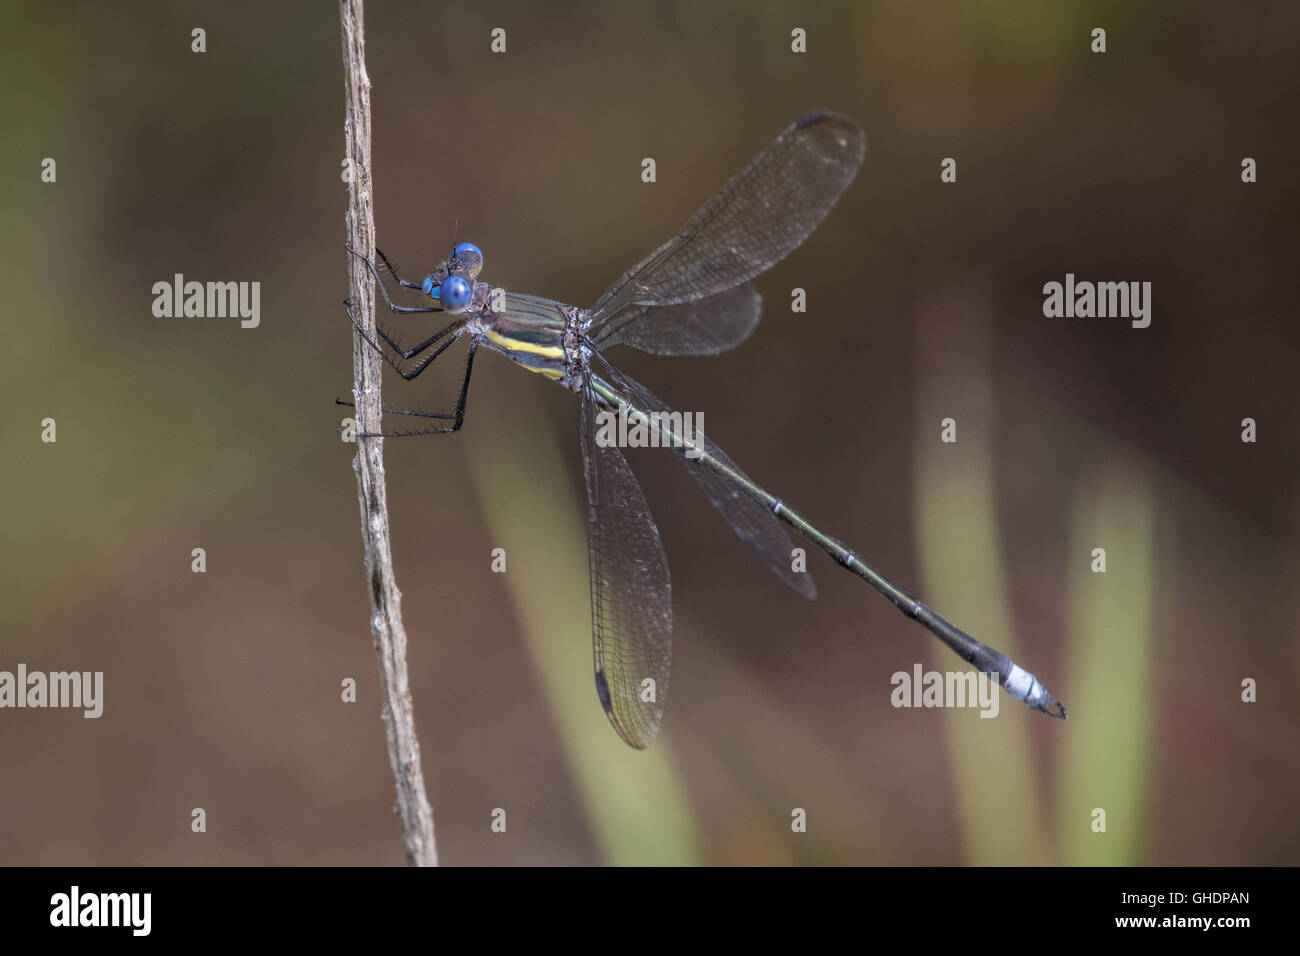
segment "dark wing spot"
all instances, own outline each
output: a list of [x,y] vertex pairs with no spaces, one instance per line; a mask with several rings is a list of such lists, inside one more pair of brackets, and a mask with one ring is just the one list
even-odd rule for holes
[[612,704],[608,684],[602,670],[595,671],[595,679],[598,696],[603,709],[608,714],[612,714]]

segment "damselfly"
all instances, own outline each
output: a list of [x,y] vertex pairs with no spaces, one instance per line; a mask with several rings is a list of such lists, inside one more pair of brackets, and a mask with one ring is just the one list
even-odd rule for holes
[[809,573],[794,570],[793,548],[782,522],[808,538],[840,565],[858,575],[980,671],[994,674],[1007,692],[1037,710],[1062,718],[1066,711],[1033,676],[1004,655],[967,635],[863,562],[858,555],[749,478],[715,444],[682,425],[682,417],[607,360],[604,352],[619,344],[662,355],[712,355],[743,343],[759,321],[760,297],[749,282],[799,246],[829,212],[855,176],[866,151],[864,131],[845,116],[819,111],[806,114],[785,130],[686,222],[681,231],[630,268],[588,309],[495,288],[476,279],[484,263],[481,251],[471,243],[457,244],[450,258],[419,282],[405,280],[382,252],[377,253],[397,283],[432,298],[436,305],[419,307],[395,305],[372,261],[365,260],[394,313],[448,312],[457,320],[412,348],[404,349],[381,329],[379,333],[401,359],[419,359],[406,368],[366,335],[366,339],[406,380],[414,379],[454,341],[469,337],[468,359],[455,410],[449,413],[402,412],[451,422],[419,431],[385,432],[373,437],[455,432],[462,425],[475,352],[482,345],[580,395],[580,438],[585,474],[595,679],[599,702],[619,736],[634,748],[646,748],[658,733],[669,686],[672,630],[669,568],[658,531],[642,491],[617,443],[601,439],[610,415],[618,417],[672,449],[731,527],[786,584],[809,599],[817,594]]

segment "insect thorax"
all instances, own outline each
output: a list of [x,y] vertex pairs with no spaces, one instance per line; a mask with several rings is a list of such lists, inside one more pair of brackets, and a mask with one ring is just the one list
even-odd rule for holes
[[580,392],[585,382],[589,366],[591,350],[588,343],[587,334],[591,324],[589,313],[585,310],[566,305],[562,310],[565,317],[565,328],[562,341],[566,359],[564,375],[559,380],[561,384],[573,391]]

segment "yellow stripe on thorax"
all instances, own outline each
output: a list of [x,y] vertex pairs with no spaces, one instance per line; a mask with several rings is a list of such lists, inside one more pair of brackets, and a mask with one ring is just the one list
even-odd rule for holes
[[494,330],[489,330],[485,333],[491,341],[508,351],[522,352],[535,355],[549,360],[562,361],[567,357],[562,346],[544,346],[509,337]]

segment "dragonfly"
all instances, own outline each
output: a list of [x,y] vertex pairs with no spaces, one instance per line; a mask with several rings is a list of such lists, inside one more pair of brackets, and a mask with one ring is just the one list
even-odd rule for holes
[[1064,719],[1066,711],[1037,678],[1006,656],[963,632],[866,563],[858,554],[747,476],[720,448],[605,356],[620,345],[659,355],[712,355],[745,342],[760,320],[761,300],[751,281],[793,251],[824,220],[855,177],[867,151],[865,133],[852,119],[826,110],[803,114],[764,148],[693,215],[678,232],[624,272],[589,309],[497,288],[479,280],[484,253],[472,243],[457,243],[448,259],[419,281],[404,278],[380,250],[377,255],[397,283],[434,301],[432,305],[404,306],[394,302],[375,263],[361,254],[393,314],[445,312],[456,319],[414,347],[404,348],[382,328],[375,329],[395,354],[390,355],[364,330],[348,304],[356,331],[408,381],[417,377],[455,341],[468,338],[468,355],[458,398],[452,412],[385,411],[442,420],[438,426],[409,431],[381,431],[363,438],[455,433],[462,427],[475,352],[482,346],[576,393],[580,399],[580,444],[584,469],[595,685],[601,707],[620,738],[637,750],[652,744],[660,729],[669,688],[672,647],[671,579],[667,559],[653,515],[610,425],[615,418],[673,452],[733,530],[786,585],[810,599],[817,591],[785,529],[794,529],[846,570],[856,574],[979,671],[995,676],[1005,691],[1034,709]]

